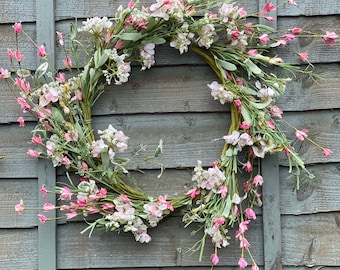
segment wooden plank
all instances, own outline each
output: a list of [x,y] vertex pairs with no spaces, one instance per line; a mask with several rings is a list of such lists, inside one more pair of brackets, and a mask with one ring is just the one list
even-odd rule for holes
[[[300,38],[287,43],[291,46],[291,51],[284,48],[282,50],[278,50],[278,54],[287,62],[292,63],[302,63],[294,52],[303,52],[308,51],[309,57],[309,61],[312,63],[330,63],[339,62],[340,58],[340,50],[339,46],[334,46],[332,47],[325,44],[321,37],[319,39],[311,38]],[[340,32],[340,25],[337,16],[304,17],[303,16],[299,17],[283,17],[278,20],[278,29],[290,29],[294,27],[301,27],[305,30],[321,35],[324,35],[326,30],[338,33]]]
[[282,238],[283,264],[292,266],[297,265],[309,267],[326,266],[339,266],[340,264],[339,252],[340,230],[339,224],[340,218],[340,213],[334,212],[332,213],[295,216],[282,216]]
[[[183,229],[181,222],[174,217],[163,222],[161,226],[150,231],[154,241],[146,245],[141,245],[134,243],[131,235],[100,232],[96,232],[89,240],[85,235],[76,235],[84,227],[80,224],[75,223],[59,226],[60,234],[59,244],[60,256],[60,269],[71,269],[84,268],[89,265],[95,268],[106,267],[123,267],[129,265],[129,267],[147,267],[151,265],[155,267],[176,266],[208,266],[210,250],[206,252],[203,262],[199,263],[195,254],[191,256],[183,253],[183,257],[178,265],[177,252],[177,246],[188,247],[195,241],[189,238],[188,230]],[[293,266],[310,267],[320,265],[336,267],[340,265],[338,255],[339,229],[339,213],[331,213],[327,214],[320,214],[296,216],[282,216],[282,234],[283,266]],[[230,249],[221,250],[221,265],[234,265],[239,255],[237,245],[231,244]],[[253,226],[249,234],[253,244],[252,251],[260,253],[262,242],[261,223],[258,228]],[[256,259],[261,264],[261,253]],[[133,255],[127,256],[126,250]],[[154,254],[161,254],[161,256],[154,256]],[[67,241],[72,237],[73,241]]]
[[[167,168],[188,167],[196,166],[197,159],[201,159],[206,166],[220,156],[223,140],[215,140],[223,137],[227,131],[230,116],[226,113],[173,113],[171,114],[139,114],[126,116],[120,115],[94,118],[94,128],[103,130],[110,124],[123,131],[130,137],[128,154],[139,148],[141,143],[146,145],[148,149],[144,155],[152,154],[160,139],[164,139],[164,155],[159,159]],[[298,141],[295,146],[307,164],[340,162],[340,147],[338,137],[340,131],[339,110],[327,111],[320,111],[293,113],[285,113],[285,119],[300,129],[306,128],[310,130],[310,138],[333,150],[333,155],[329,158],[324,158],[321,151],[306,141],[301,145]],[[0,125],[0,132],[4,139],[0,141],[0,148],[4,156],[17,153],[23,156],[13,156],[0,161],[1,174],[3,178],[13,178],[36,177],[35,165],[37,160],[25,156],[30,140],[29,133],[21,133],[17,126],[7,125]],[[288,138],[295,139],[294,132],[284,125],[281,126],[286,130]],[[287,165],[286,157],[279,155],[280,165]],[[154,164],[141,164],[139,168],[157,168]]]
[[[12,25],[6,24],[0,25],[1,47],[6,49],[0,50],[0,59],[1,67],[8,68],[6,69],[11,70],[11,66],[9,61],[7,57],[7,48],[14,50],[16,49],[16,41],[15,34],[13,30]],[[36,56],[37,52],[35,46],[30,42],[27,39],[24,35],[20,34],[18,35],[19,41],[19,48],[25,58],[22,62],[22,68],[32,70],[36,68]],[[23,24],[23,28],[27,34],[34,40],[36,36],[35,23],[28,22]]]
[[[37,39],[37,44],[44,44],[51,65],[55,67],[55,26],[54,11],[55,9],[54,0],[47,1],[45,0],[36,0],[36,7],[37,19],[36,23]],[[56,219],[55,221],[56,214],[54,210],[47,215],[47,217],[53,219],[45,224],[38,223],[38,228],[38,270],[49,269],[57,269],[56,262],[57,253],[56,252]],[[55,170],[49,160],[39,160],[38,167],[38,182],[39,188],[44,185],[50,190],[53,189],[56,184],[56,179]],[[49,203],[56,204],[56,199],[54,194],[47,194],[46,199]],[[39,196],[39,205],[43,205],[46,200]],[[37,67],[40,65],[39,61],[37,58]]]
[[[208,240],[202,262],[198,262],[198,252],[191,255],[186,252],[198,239],[199,235],[194,236],[190,236],[190,232],[196,226],[184,229],[180,217],[171,217],[163,221],[158,228],[149,229],[153,241],[147,244],[136,243],[131,234],[110,232],[104,232],[96,231],[90,239],[85,235],[78,234],[84,227],[84,223],[74,222],[58,226],[58,235],[60,236],[58,240],[58,269],[74,269],[85,268],[89,266],[93,268],[99,268],[139,267],[192,266],[211,266],[210,255],[213,251],[213,247]],[[239,243],[237,243],[233,237],[235,230],[230,231],[231,238],[229,247],[219,250],[220,262],[220,266],[236,266],[240,255]],[[252,244],[252,251],[258,263],[262,264],[262,242],[261,221],[260,217],[250,225],[254,232],[248,234],[247,238]],[[182,252],[178,253],[178,248],[181,248]],[[68,240],[72,238],[72,242]]]
[[[338,135],[340,132],[340,117],[339,110],[334,110],[330,111],[325,110],[319,111],[297,113],[288,113],[284,114],[284,119],[299,129],[307,129],[310,131],[308,135],[310,139],[311,139],[327,148],[331,148],[333,152],[334,152],[330,158],[325,158],[323,155],[321,150],[310,143],[306,141],[301,144],[301,142],[297,142],[293,145],[306,164],[325,163],[338,162],[339,158],[340,142],[339,144]],[[287,129],[283,123],[282,127],[285,128],[287,137],[294,141],[295,136],[292,129],[288,128]],[[286,158],[280,155],[280,164],[287,165]]]
[[37,269],[38,263],[38,252],[36,243],[37,241],[37,229],[1,229],[0,232],[1,245],[0,252],[0,269],[6,269],[27,270]]
[[35,1],[33,0],[27,0],[23,1],[19,0],[4,0],[0,1],[0,24],[8,23],[23,22],[27,22],[35,21]]
[[[70,18],[84,18],[96,16],[112,16],[120,5],[127,8],[127,2],[123,0],[112,1],[106,0],[98,0],[95,2],[83,0],[81,1],[57,0],[56,3],[56,20],[62,20]],[[246,0],[238,0],[236,4],[240,7],[242,6],[246,7],[247,11],[251,13],[258,11],[258,6],[256,2],[250,2]],[[146,8],[157,1],[151,0],[142,0],[141,3]]]
[[[168,67],[156,67],[150,70],[142,72],[135,67],[128,83],[118,86],[107,87],[106,91],[96,104],[93,113],[97,115],[120,114],[180,112],[197,112],[224,111],[228,110],[228,106],[222,106],[218,101],[214,101],[210,94],[210,90],[206,85],[217,79],[208,66],[179,66],[175,68],[166,66]],[[339,108],[340,92],[336,89],[340,88],[340,81],[339,64],[335,63],[333,64],[325,64],[315,65],[315,72],[320,74],[325,78],[317,82],[313,81],[305,76],[299,76],[287,85],[286,93],[278,100],[278,105],[284,112],[327,109]],[[15,101],[12,93],[5,82],[1,79],[0,84],[0,123],[16,122],[19,116],[24,116],[26,121],[34,119],[27,114],[23,114]]]
[[[262,188],[263,196],[263,209],[262,213],[263,217],[264,264],[264,270],[282,270],[282,264],[281,260],[282,256],[281,243],[281,225],[280,202],[279,196],[280,192],[279,183],[279,173],[278,158],[276,154],[267,157],[261,161],[261,173],[265,180]],[[262,18],[261,17],[259,22],[277,29],[277,8],[266,15],[275,18],[274,22],[269,22]],[[265,0],[259,0],[260,7],[260,11],[267,3],[271,3],[275,6],[277,6],[277,1],[272,2]]]
[[38,208],[38,196],[37,192],[38,188],[37,179],[0,179],[0,199],[1,203],[0,208],[0,228],[28,228],[36,226],[38,221],[37,216],[37,211],[31,210],[26,210],[20,217],[14,210],[14,206],[19,203],[19,201],[23,198],[25,207],[30,208]]
[[278,11],[279,16],[300,16],[302,15],[306,16],[329,15],[338,15],[340,12],[340,2],[336,0],[325,1],[303,0],[305,1],[298,0],[296,1],[297,5],[298,6],[292,5],[287,5],[286,4],[284,8],[279,8]]
[[32,178],[37,177],[36,167],[37,161],[36,159],[27,157],[26,152],[31,147],[29,143],[31,139],[30,131],[34,127],[28,123],[27,128],[20,129],[18,124],[14,125],[0,125],[0,129],[1,139],[0,143],[1,155],[6,157],[0,161],[1,178]]
[[280,196],[281,210],[281,214],[292,214],[294,215],[309,214],[321,212],[340,212],[339,197],[340,189],[339,185],[340,177],[340,166],[337,162],[333,164],[320,164],[307,167],[315,175],[315,179],[311,180],[305,177],[302,178],[299,190],[296,190],[294,178],[289,178],[288,171],[286,168],[281,168],[280,173],[280,188],[281,192]]

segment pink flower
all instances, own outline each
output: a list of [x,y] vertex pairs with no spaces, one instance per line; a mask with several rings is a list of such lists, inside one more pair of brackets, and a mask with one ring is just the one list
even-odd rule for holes
[[42,139],[40,135],[38,136],[33,136],[31,140],[33,144],[38,144],[38,145],[42,144]]
[[55,209],[55,206],[53,204],[49,203],[45,203],[43,206],[43,211],[46,212],[51,211]]
[[234,102],[235,106],[239,108],[240,106],[241,108],[242,103],[240,99],[235,99]]
[[268,2],[270,3],[266,3],[263,9],[263,10],[258,14],[263,15],[276,9],[276,8],[272,2]]
[[235,237],[239,239],[248,229],[248,224],[249,224],[251,220],[247,220],[242,222],[239,224],[239,230],[236,231]]
[[65,75],[65,73],[61,72],[59,72],[58,74],[57,72],[56,79],[59,83],[63,83],[66,82]]
[[9,60],[12,60],[15,56],[14,57],[14,52],[10,49],[8,47],[7,51],[7,55]]
[[259,174],[257,174],[253,179],[253,184],[256,186],[262,186],[264,181],[262,176]]
[[103,210],[106,211],[104,210],[109,211],[114,210],[114,205],[111,203],[106,203],[102,204],[102,210]]
[[270,16],[266,16],[265,19],[266,20],[270,22],[272,22],[276,20],[276,18]]
[[40,189],[40,193],[42,193],[42,198],[45,199],[46,199],[47,194],[48,192],[45,186],[46,185],[42,185]]
[[247,54],[251,56],[255,56],[258,55],[258,51],[255,49],[251,49],[247,51]]
[[30,84],[29,82],[26,82],[25,78],[17,78],[19,77],[15,78],[15,82],[17,86],[21,88],[24,92],[29,93],[31,89]]
[[3,68],[0,68],[0,78],[7,79],[5,78],[9,78],[10,74],[8,70]]
[[72,211],[71,212],[66,214],[66,217],[67,219],[71,219],[77,216],[78,215],[76,211],[74,210]]
[[84,169],[86,171],[88,171],[89,167],[87,163],[84,161],[82,161],[81,165],[83,170]]
[[130,0],[128,4],[128,9],[132,9],[134,7],[135,3],[133,0]]
[[324,157],[330,157],[333,152],[332,150],[325,148],[324,150],[323,148],[323,153]]
[[245,237],[241,237],[240,240],[240,248],[244,248],[246,249],[250,248],[251,245],[250,244],[246,238]]
[[225,186],[223,185],[219,187],[220,191],[219,192],[221,193],[221,197],[224,198],[225,198],[228,192],[228,188]]
[[287,34],[283,36],[284,39],[289,40],[294,40],[295,39],[295,35],[293,34]]
[[290,32],[295,35],[298,35],[302,33],[303,29],[298,27],[293,27],[295,28],[290,29]]
[[251,123],[249,123],[245,121],[244,121],[240,124],[240,128],[248,130],[251,126]]
[[247,219],[256,219],[256,215],[253,209],[251,208],[246,208],[244,211],[245,215]]
[[19,122],[19,127],[24,127],[25,126],[25,122],[23,117],[18,117],[17,121]]
[[31,149],[29,149],[26,154],[30,157],[34,158],[38,158],[40,154],[39,153],[38,151]]
[[86,211],[90,214],[98,213],[100,211],[94,206],[90,206],[88,207],[87,207]]
[[288,0],[288,4],[294,5],[297,6],[297,3],[293,0]]
[[239,268],[242,269],[246,268],[248,265],[247,261],[243,258],[240,258],[238,262]]
[[119,196],[121,200],[125,203],[129,205],[131,204],[131,200],[129,199],[127,195],[123,194],[119,194],[121,195]]
[[256,264],[252,264],[252,266],[251,270],[259,270],[259,268]]
[[296,130],[295,134],[297,139],[301,141],[304,141],[305,137],[307,137],[308,130],[306,129],[302,129],[304,130]]
[[302,53],[298,53],[298,55],[301,61],[306,62],[307,61],[309,56],[308,57],[308,52],[306,51]]
[[22,215],[24,208],[24,203],[22,199],[21,199],[18,205],[17,203],[15,206],[15,211],[19,214],[17,215]]
[[219,226],[224,224],[225,220],[225,219],[224,217],[220,217],[218,218],[214,218],[213,220],[214,224],[214,228],[218,228]]
[[62,33],[57,31],[56,33],[57,35],[58,41],[61,46],[64,46],[64,43]]
[[250,172],[252,172],[253,168],[251,162],[248,160],[243,166],[242,168],[246,170],[245,171],[249,173]]
[[211,261],[213,265],[217,265],[219,262],[219,258],[217,254],[213,254],[210,256],[211,260]]
[[46,56],[46,52],[45,47],[44,45],[39,45],[41,46],[37,46],[38,51],[37,55],[38,57],[42,57]]
[[39,222],[42,224],[46,223],[47,219],[48,220],[46,216],[42,214],[38,214]]
[[18,62],[22,62],[24,60],[24,56],[21,52],[20,50],[15,50],[14,53],[14,55],[16,59]]
[[27,102],[25,97],[18,97],[20,98],[16,98],[15,100],[20,106],[24,114],[25,113],[26,113],[30,111],[31,107],[28,102]]
[[269,40],[269,38],[268,34],[264,34],[260,36],[259,39],[262,44],[267,44]]
[[191,189],[185,194],[188,195],[192,198],[190,199],[194,199],[196,196],[200,194],[200,191],[196,188],[192,188],[194,189]]
[[326,43],[327,45],[332,46],[334,45],[336,38],[338,38],[338,35],[334,32],[332,32],[326,31],[326,33],[323,37],[323,39]]
[[271,107],[271,115],[274,117],[282,118],[283,111],[277,106],[275,105]]
[[70,57],[66,57],[64,61],[63,62],[64,66],[68,69],[71,69],[72,67],[72,61]]
[[71,199],[73,194],[72,193],[70,189],[71,188],[69,188],[66,186],[65,186],[61,188],[60,191],[60,199],[63,200],[69,200]]
[[270,128],[273,130],[275,130],[275,121],[274,123],[273,119],[270,119],[268,122],[269,129]]
[[21,22],[16,22],[13,26],[14,31],[16,34],[20,33],[21,29],[22,31],[22,26]]
[[61,161],[61,163],[66,167],[64,168],[69,169],[71,164],[71,162],[69,158],[65,155],[65,157],[64,155]]

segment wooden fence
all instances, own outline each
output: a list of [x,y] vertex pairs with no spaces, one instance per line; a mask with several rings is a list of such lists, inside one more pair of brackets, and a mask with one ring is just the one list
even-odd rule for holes
[[[326,161],[315,148],[305,143],[301,146],[300,153],[316,177],[313,181],[303,180],[300,190],[295,191],[295,181],[288,178],[287,162],[279,156],[273,156],[265,160],[263,164],[265,175],[263,206],[249,236],[255,258],[262,268],[269,270],[315,269],[334,270],[340,268],[340,139],[340,46],[326,47],[321,40],[300,39],[295,46],[300,51],[308,51],[315,68],[325,79],[317,83],[300,76],[294,79],[279,102],[279,106],[285,111],[285,118],[295,126],[309,129],[311,138],[317,142],[323,142],[335,153]],[[49,164],[25,157],[30,137],[29,128],[34,126],[33,119],[27,122],[28,130],[19,129],[16,118],[22,114],[6,84],[0,80],[0,155],[9,156],[0,162],[0,269],[32,270],[75,269],[198,269],[210,269],[209,246],[202,262],[197,262],[198,254],[190,255],[184,251],[196,241],[188,229],[184,229],[180,216],[174,216],[166,220],[157,228],[150,231],[154,241],[148,244],[137,244],[130,235],[100,232],[95,232],[91,238],[79,233],[85,226],[82,221],[38,224],[37,211],[26,212],[23,216],[17,216],[13,207],[22,198],[28,206],[37,207],[42,204],[38,191],[42,183],[51,189],[62,177],[62,172],[56,171]],[[200,157],[206,166],[219,156],[220,144],[211,140],[221,136],[228,127],[228,115],[224,108],[212,100],[206,86],[215,76],[199,57],[191,53],[178,57],[177,51],[163,45],[156,54],[156,67],[143,73],[135,69],[128,84],[108,90],[97,103],[94,110],[95,128],[105,127],[109,122],[131,135],[130,148],[132,149],[142,142],[153,150],[161,137],[164,141],[164,155],[162,161],[167,168],[161,180],[156,177],[159,172],[156,167],[143,168],[147,171],[138,177],[141,187],[153,194],[182,192],[185,185],[190,185],[192,168]],[[57,64],[62,63],[63,55],[56,47],[55,31],[67,33],[70,22],[76,17],[81,20],[91,16],[110,16],[120,4],[125,5],[127,1],[91,0],[76,1],[72,0],[1,0],[0,5],[0,66],[7,66],[7,48],[13,48],[15,41],[11,26],[14,22],[21,21],[26,31],[40,43],[44,43],[51,58]],[[322,1],[306,0],[302,1],[296,0],[299,6],[288,6],[277,11],[277,28],[284,29],[301,26],[312,31],[331,30],[340,33],[340,2],[336,0]],[[221,252],[221,261],[217,269],[236,269],[239,253],[237,243],[232,241],[231,246]],[[34,47],[24,42],[25,68],[34,70],[37,66]],[[248,11],[256,12],[266,1],[241,0],[239,6],[245,6]],[[146,5],[150,5],[150,0],[141,2]],[[282,3],[278,0],[274,4]]]

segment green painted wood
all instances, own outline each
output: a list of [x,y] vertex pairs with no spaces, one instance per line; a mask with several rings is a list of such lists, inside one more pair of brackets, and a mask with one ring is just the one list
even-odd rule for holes
[[[280,200],[279,197],[280,193],[279,176],[279,168],[277,155],[266,156],[266,157],[261,163],[261,173],[264,178],[264,182],[262,190],[263,196],[262,198],[263,202],[263,230],[264,252],[264,270],[282,270],[281,230]],[[274,10],[268,13],[265,16],[273,17],[276,21],[270,22],[260,17],[260,23],[267,25],[277,30],[277,20],[278,18],[277,9]],[[271,2],[276,7],[279,1],[259,0],[259,10],[261,11],[266,4]]]
[[[52,66],[55,66],[55,26],[54,11],[55,9],[54,0],[36,0],[36,7],[37,19],[36,24],[37,38],[36,38],[38,45],[44,44]],[[38,228],[38,250],[39,254],[38,261],[38,270],[51,269],[57,269],[56,262],[57,253],[56,250],[56,220],[52,220],[44,224],[39,223]],[[47,189],[53,189],[56,184],[56,177],[55,170],[49,160],[39,160],[38,167],[38,182],[39,188],[43,185],[45,185]],[[54,194],[48,194],[45,201],[40,195],[39,199],[39,205],[43,205],[47,201],[53,204],[57,202]],[[51,211],[47,216],[52,219],[56,218],[56,213]],[[37,66],[40,64],[37,61]]]

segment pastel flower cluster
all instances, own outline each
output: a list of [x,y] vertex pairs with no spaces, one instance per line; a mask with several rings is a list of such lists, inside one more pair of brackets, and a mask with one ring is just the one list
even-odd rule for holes
[[[270,73],[263,66],[294,74],[299,73],[308,74],[313,78],[312,65],[308,59],[308,51],[300,52],[289,48],[301,61],[308,63],[307,70],[284,62],[283,58],[269,54],[272,48],[280,47],[285,48],[301,36],[311,36],[332,47],[338,38],[337,34],[328,30],[324,33],[315,34],[296,26],[271,36],[276,30],[254,23],[254,17],[261,17],[270,22],[276,19],[267,15],[277,8],[272,2],[267,3],[258,14],[248,14],[245,8],[217,0],[207,1],[158,0],[148,7],[139,7],[138,3],[131,0],[125,8],[119,6],[113,18],[97,17],[87,19],[80,28],[71,27],[71,45],[87,42],[89,50],[83,54],[74,48],[67,49],[61,32],[56,33],[59,45],[67,53],[63,63],[65,69],[72,74],[78,69],[77,75],[67,79],[66,71],[55,72],[54,67],[50,67],[45,47],[34,43],[24,30],[20,22],[13,25],[15,36],[24,35],[32,41],[36,48],[41,63],[34,74],[24,68],[25,58],[18,46],[14,49],[8,49],[7,53],[13,72],[0,66],[0,78],[6,80],[9,86],[19,89],[15,99],[24,114],[29,113],[38,119],[31,138],[32,148],[27,151],[27,155],[34,158],[48,158],[55,167],[62,166],[67,170],[70,183],[54,190],[59,196],[60,205],[56,206],[48,202],[44,204],[38,217],[42,224],[51,219],[44,213],[59,209],[67,220],[81,215],[85,218],[96,213],[95,220],[87,223],[88,227],[83,232],[101,228],[113,231],[131,232],[137,242],[146,243],[152,241],[147,228],[158,226],[160,221],[177,209],[185,209],[183,220],[186,227],[193,223],[200,223],[204,237],[193,248],[201,249],[200,260],[204,249],[205,237],[210,236],[214,251],[210,257],[213,266],[219,263],[218,249],[228,246],[231,239],[229,228],[237,228],[234,238],[238,241],[241,253],[238,263],[240,269],[246,268],[251,260],[252,270],[259,269],[250,251],[251,245],[246,237],[250,224],[256,217],[254,207],[262,205],[260,189],[264,182],[260,166],[253,166],[268,154],[283,152],[289,161],[289,172],[296,176],[298,187],[300,173],[306,173],[310,178],[314,177],[307,169],[280,125],[285,124],[293,129],[297,140],[310,142],[321,149],[324,157],[330,157],[333,151],[320,145],[310,138],[306,129],[293,127],[283,119],[283,111],[275,104],[291,79]],[[126,157],[129,137],[111,125],[97,132],[93,131],[91,109],[108,85],[120,85],[128,82],[133,61],[139,63],[142,70],[150,69],[155,63],[156,46],[166,43],[181,54],[191,51],[202,57],[218,77],[207,85],[213,99],[229,106],[231,113],[230,129],[213,141],[224,141],[224,146],[220,156],[206,169],[199,160],[192,178],[193,186],[177,198],[169,198],[165,195],[150,196],[131,183],[127,164],[132,161]],[[14,209],[21,215],[26,207],[21,199]],[[80,56],[85,59],[85,66],[73,67],[73,63],[79,63]],[[21,115],[18,119],[20,128],[25,126],[25,119]],[[40,190],[44,198],[49,191],[43,186]],[[287,0],[282,4],[296,5],[295,1]],[[151,159],[157,157],[161,151],[160,146]],[[241,171],[247,180],[238,179]],[[195,16],[198,10],[202,16]]]

